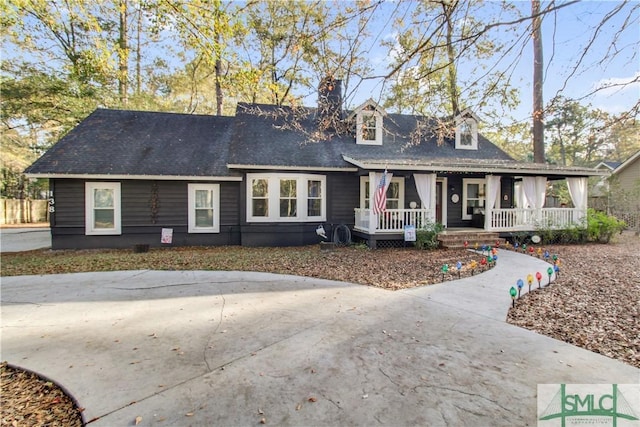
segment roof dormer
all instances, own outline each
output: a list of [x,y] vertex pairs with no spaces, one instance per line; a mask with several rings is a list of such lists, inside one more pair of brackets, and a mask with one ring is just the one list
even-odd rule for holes
[[354,109],[354,111],[350,114],[349,119],[356,118],[356,143],[363,145],[382,145],[383,127],[383,118],[386,114],[385,110],[371,98],[361,105]]
[[455,127],[456,131],[455,136],[455,148],[463,150],[478,150],[478,118],[470,109],[465,109],[460,114],[455,117]]

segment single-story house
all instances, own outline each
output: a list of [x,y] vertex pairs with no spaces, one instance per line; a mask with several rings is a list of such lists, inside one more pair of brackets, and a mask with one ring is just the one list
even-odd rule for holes
[[[343,111],[340,80],[326,79],[320,84],[318,107],[293,107],[239,103],[233,117],[97,109],[25,171],[28,176],[49,178],[52,248],[130,247],[135,244],[161,245],[161,232],[172,231],[171,245],[235,245],[258,246],[305,245],[321,241],[317,231],[320,225],[329,233],[339,225],[347,226],[353,238],[367,241],[372,247],[404,239],[405,225],[418,227],[436,221],[450,229],[468,227],[502,233],[548,227],[563,227],[580,221],[587,212],[587,177],[607,174],[594,169],[517,162],[478,132],[478,118],[468,109],[454,118],[455,130],[450,132],[436,120],[414,115],[389,113],[371,99],[351,111]],[[574,203],[571,208],[543,208],[547,181],[567,179]],[[373,203],[376,190],[387,196],[378,209]]]

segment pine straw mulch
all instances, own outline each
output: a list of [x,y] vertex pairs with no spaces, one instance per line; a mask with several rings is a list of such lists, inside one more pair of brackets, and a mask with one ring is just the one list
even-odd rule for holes
[[[371,251],[352,248],[340,248],[334,251],[293,248],[271,248],[267,250],[240,248],[218,248],[157,250],[142,254],[132,254],[128,251],[55,251],[3,255],[3,276],[19,274],[49,274],[53,273],[157,268],[162,264],[165,269],[246,270],[291,274],[360,283],[395,290],[436,283],[457,278],[456,262],[461,261],[465,266],[460,274],[465,277],[471,274],[469,263],[473,260],[479,262],[482,257],[460,250],[425,252],[408,249],[395,249]],[[559,256],[561,269],[558,279],[551,285],[524,295],[508,313],[508,322],[618,360],[640,368],[640,238],[631,232],[626,232],[610,244],[566,245],[541,246]],[[0,426],[82,426],[81,409],[53,383],[2,363],[0,367],[2,417]],[[442,266],[449,263],[449,273],[442,275]]]

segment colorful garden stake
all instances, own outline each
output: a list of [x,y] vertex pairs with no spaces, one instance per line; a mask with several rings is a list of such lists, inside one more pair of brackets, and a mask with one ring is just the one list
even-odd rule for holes
[[524,284],[523,280],[522,279],[518,279],[517,283],[518,293],[518,298],[520,298],[521,290]]
[[542,248],[538,248],[537,253],[538,258],[541,258],[542,256]]
[[526,244],[522,244],[522,253],[526,253],[527,244],[526,246]]
[[473,277],[475,270],[477,266],[477,262],[474,260],[473,260],[470,262],[471,274]]
[[477,252],[479,246],[478,242],[475,242],[474,248]]
[[500,246],[500,242],[501,241],[497,240],[495,246],[497,248],[501,247]]
[[549,285],[551,281],[551,277],[554,271],[552,267],[550,267],[547,269],[547,273],[549,278]]
[[519,243],[518,242],[514,242],[514,250],[517,251],[519,246]]
[[487,263],[487,262],[486,258],[483,257],[480,262],[480,264],[482,268],[483,272],[485,270]]
[[530,246],[529,249],[530,256],[531,254],[533,257],[534,253],[535,250],[533,246]]
[[494,254],[492,258],[494,263],[497,263],[498,255],[496,254]]
[[459,260],[456,264],[456,267],[458,274],[459,279],[460,277],[462,266],[462,262],[460,261]]
[[556,263],[554,267],[554,271],[556,275],[556,278],[560,277],[559,276],[560,269],[558,264]]
[[467,249],[468,249],[468,245],[469,245],[468,241],[464,241],[464,248]]
[[555,263],[558,259],[558,255],[556,254],[554,254],[552,258],[554,261]]
[[536,278],[538,282],[539,286],[540,289],[541,286],[541,282],[542,276],[541,272],[536,272]]
[[512,286],[510,289],[510,294],[512,301],[512,307],[515,307],[515,300],[517,293],[516,289]]
[[449,269],[449,265],[445,263],[442,267],[442,281],[444,281],[444,277],[447,272],[448,274]]
[[527,278],[528,288],[529,292],[531,292],[531,288],[533,281],[533,276],[532,274],[528,274]]

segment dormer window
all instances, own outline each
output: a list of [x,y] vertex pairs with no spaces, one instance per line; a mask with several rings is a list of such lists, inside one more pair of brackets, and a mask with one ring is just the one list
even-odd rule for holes
[[352,118],[354,115],[356,119],[356,143],[364,145],[382,145],[383,133],[383,116],[385,115],[385,111],[374,101],[370,99],[360,106],[356,108],[350,116]]
[[456,134],[455,147],[456,149],[471,150],[478,150],[478,122],[476,117],[471,111],[466,110],[456,118]]
[[357,125],[358,133],[356,142],[359,144],[382,145],[382,116],[374,111],[361,111],[357,116]]

